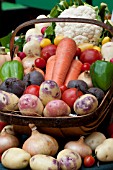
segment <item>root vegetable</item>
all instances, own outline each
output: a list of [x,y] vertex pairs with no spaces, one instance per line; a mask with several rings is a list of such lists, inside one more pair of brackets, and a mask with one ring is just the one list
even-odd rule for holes
[[106,138],[104,134],[100,132],[94,132],[92,133],[85,138],[85,140],[84,140],[87,145],[94,151],[96,147],[102,143]]
[[30,125],[31,130],[32,128],[32,133],[30,137],[25,141],[22,147],[22,148],[32,156],[36,155],[37,154],[43,154],[51,156],[54,156],[57,152],[59,147],[58,145],[58,141],[57,143],[56,139],[49,135],[45,134],[43,134],[37,131],[37,129],[34,125]]
[[29,161],[31,157],[29,153],[28,153],[22,149],[18,148],[11,148],[7,150],[2,154],[1,161],[4,167],[8,168],[9,169],[17,169],[15,170],[19,169],[22,169],[27,167],[29,163]]
[[43,105],[39,98],[35,95],[31,94],[24,94],[24,96],[23,94],[19,100],[18,105],[20,111],[23,115],[36,116],[41,116],[43,111],[44,106]]
[[28,29],[25,35],[25,38],[26,42],[27,42],[33,39],[37,39],[38,41],[37,37],[38,39],[38,36],[42,36],[42,33],[38,30],[35,28],[32,28]]
[[0,90],[0,110],[3,111],[11,111],[18,110],[18,105],[19,99],[15,94],[6,92],[2,90]]
[[29,42],[25,43],[23,47],[23,52],[27,55],[25,56],[29,56],[33,57],[34,56],[39,57],[40,55],[41,48],[40,47],[40,43],[36,40],[30,40],[32,41],[27,41]]
[[25,70],[31,68],[32,68],[33,64],[34,66],[35,61],[39,56],[38,57],[36,56],[31,56],[33,57],[29,56],[26,56],[22,61],[22,62],[24,69]]
[[89,88],[93,87],[92,80],[91,79],[90,72],[86,71],[82,72],[78,77],[78,80],[83,80],[83,81],[87,83],[85,84],[87,84]]
[[53,100],[60,99],[61,99],[61,91],[59,87],[55,81],[49,80],[44,81],[40,86],[39,95],[40,100],[42,101],[43,105],[45,105],[49,102]]
[[36,154],[38,155],[33,155],[35,156],[31,157],[30,162],[30,166],[32,170],[48,170],[49,169],[54,170],[58,170],[59,168],[59,163],[56,159],[51,156],[44,155],[40,154]]
[[48,103],[47,104],[44,109],[43,111],[43,115],[46,117],[56,117],[65,116],[69,116],[69,115],[71,111],[70,107],[62,100],[53,100]]
[[77,170],[81,167],[82,161],[82,160],[79,154],[76,152],[69,149],[63,149],[65,150],[61,150],[57,155],[57,159],[59,163],[60,168],[63,170],[68,170],[66,169],[71,170]]
[[84,137],[83,136],[81,137],[80,138],[78,141],[71,141],[67,142],[65,146],[63,147],[66,149],[71,149],[71,150],[76,152],[83,158],[88,155],[91,155],[92,154],[92,150],[91,149],[84,141]]
[[75,102],[73,107],[75,112],[76,112],[77,115],[84,115],[92,112],[96,110],[98,106],[98,101],[96,97],[94,95],[90,94],[85,94],[81,96],[75,101]]
[[111,61],[109,60],[113,58],[113,42],[108,42],[104,44],[103,43],[101,50],[102,55],[106,62],[107,61]]
[[19,141],[17,137],[13,135],[9,134],[6,132],[2,132],[0,135],[0,153],[2,153],[8,149],[14,147],[18,147],[19,145]]
[[12,135],[16,136],[14,135],[16,135],[14,130],[13,125],[7,125],[2,129],[1,134],[5,132],[6,133]]
[[106,139],[102,142],[104,143],[102,143],[96,147],[95,152],[96,156],[98,160],[104,162],[108,162],[113,161],[113,138],[109,138],[107,139]]
[[[47,27],[50,26],[51,23],[37,23],[39,24],[35,24],[35,29],[37,29],[37,31],[41,32],[41,30],[43,27]],[[36,19],[47,18],[47,16],[45,15],[39,15],[39,17],[38,15]]]

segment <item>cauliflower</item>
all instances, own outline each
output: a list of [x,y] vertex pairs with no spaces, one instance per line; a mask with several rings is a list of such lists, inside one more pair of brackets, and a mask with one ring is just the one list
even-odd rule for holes
[[[98,45],[99,40],[102,33],[102,28],[96,25],[83,23],[73,23],[64,22],[60,23],[56,23],[55,32],[55,36],[62,35],[65,37],[69,37],[74,39],[77,45],[79,45],[83,43],[91,43],[95,45]],[[82,6],[74,7],[76,6],[71,6],[67,9],[66,9],[62,12],[61,13],[58,17],[59,18],[78,18],[95,19],[96,21],[97,14],[94,8],[93,8],[89,5],[80,5]]]

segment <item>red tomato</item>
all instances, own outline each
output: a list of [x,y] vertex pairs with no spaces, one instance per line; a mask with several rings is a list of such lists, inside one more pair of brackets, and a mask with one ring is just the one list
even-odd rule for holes
[[65,85],[61,85],[63,86],[60,86],[61,93],[63,93],[66,89],[67,91],[67,87]]
[[21,60],[25,58],[26,56],[27,55],[23,52],[18,52],[17,54],[18,58],[19,56]]
[[75,57],[76,56],[78,56],[78,58],[81,54],[81,49],[78,47],[76,51]]
[[45,32],[48,27],[44,27],[41,29],[41,33],[44,35]]
[[88,63],[84,63],[82,66],[81,70],[84,72],[85,71],[90,70],[90,64]]
[[37,85],[30,85],[25,89],[24,94],[32,94],[37,96],[38,98],[39,96],[39,91],[40,87]]
[[45,61],[49,60],[47,59],[53,55],[55,55],[57,47],[56,45],[52,44],[45,46],[41,51],[41,56]]
[[66,90],[65,90],[62,95],[62,100],[67,103],[70,107],[71,108],[72,108],[74,103],[76,99],[82,95],[84,94],[79,90],[76,88],[71,88]]
[[97,60],[101,60],[102,59],[102,55],[101,54],[98,50],[94,49],[89,49],[85,50],[81,53],[80,58],[79,58],[82,63],[87,63],[91,64],[95,62]]
[[35,62],[35,66],[41,69],[45,68],[46,64],[46,61],[42,58],[40,57],[36,59]]
[[89,155],[85,157],[84,160],[84,166],[87,167],[92,167],[95,163],[95,158],[91,155]]

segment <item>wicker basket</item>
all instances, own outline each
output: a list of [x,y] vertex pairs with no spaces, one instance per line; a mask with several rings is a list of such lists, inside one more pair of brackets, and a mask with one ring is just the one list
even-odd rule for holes
[[[105,119],[107,115],[111,113],[113,101],[113,84],[112,84],[109,90],[106,94],[104,98],[98,108],[93,112],[89,114],[81,116],[71,117],[56,117],[58,118],[50,117],[42,117],[24,116],[19,114],[15,112],[14,113],[4,112],[6,113],[1,112],[0,115],[0,119],[10,124],[13,124],[18,127],[25,126],[21,128],[23,132],[24,127],[28,127],[28,124],[31,123],[35,124],[40,131],[46,133],[57,136],[66,137],[73,136],[84,135],[92,132],[96,130],[101,124]],[[14,31],[11,38],[10,43],[10,54],[12,59],[13,57],[15,52],[14,41],[16,35],[18,31],[23,28],[37,23],[55,22],[59,22],[82,23],[87,23],[97,25],[102,27],[107,30],[112,34],[113,34],[113,27],[99,21],[89,19],[75,18],[49,18],[47,19],[36,19],[28,21],[18,26]]]

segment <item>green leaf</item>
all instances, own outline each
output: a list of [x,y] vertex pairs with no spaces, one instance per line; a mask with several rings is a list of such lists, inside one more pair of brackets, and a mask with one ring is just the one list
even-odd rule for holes
[[10,39],[12,34],[13,33],[9,33],[9,34],[1,38],[0,37],[0,42],[1,46],[3,46],[7,48],[9,48]]
[[14,44],[19,47],[19,51],[22,51],[23,50],[23,46],[25,42],[25,36],[23,34],[19,34],[21,35],[15,40]]

